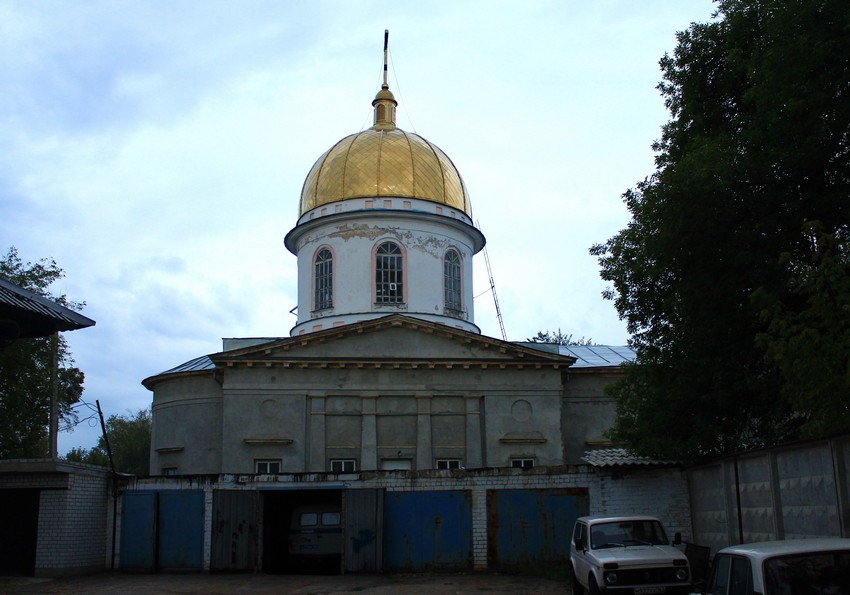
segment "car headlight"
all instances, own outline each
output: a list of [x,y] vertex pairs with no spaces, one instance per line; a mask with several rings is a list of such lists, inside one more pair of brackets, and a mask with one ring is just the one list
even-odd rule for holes
[[606,584],[611,585],[616,584],[618,579],[617,573],[615,572],[608,572],[604,574],[604,579],[606,583]]
[[687,569],[683,568],[679,568],[681,569],[677,569],[675,575],[677,580],[681,581],[685,581],[688,577],[688,573]]

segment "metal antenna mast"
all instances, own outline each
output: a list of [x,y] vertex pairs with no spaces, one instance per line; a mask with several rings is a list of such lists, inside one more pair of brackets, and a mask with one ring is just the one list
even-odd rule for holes
[[[502,315],[501,312],[497,295],[493,275],[486,246],[485,244],[483,250],[490,286],[494,301],[497,316],[500,327],[503,340],[508,341]],[[480,224],[476,221],[476,223],[480,229]]]

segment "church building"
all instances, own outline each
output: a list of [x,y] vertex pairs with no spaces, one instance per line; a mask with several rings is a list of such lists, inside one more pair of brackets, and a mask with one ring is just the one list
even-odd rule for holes
[[[637,478],[619,468],[616,481],[603,464],[587,463],[587,452],[606,447],[604,431],[614,421],[614,405],[603,389],[634,356],[629,347],[552,345],[510,342],[482,335],[474,319],[472,258],[484,248],[485,237],[473,222],[468,192],[456,165],[436,144],[396,126],[396,101],[387,84],[385,55],[384,83],[373,101],[373,126],[339,140],[313,164],[302,187],[298,220],[283,242],[297,259],[298,281],[297,322],[286,338],[224,339],[222,349],[145,379],[142,384],[153,392],[150,478],[136,478],[122,494],[121,568],[249,569],[280,572],[314,563],[327,572],[398,570],[507,568],[529,562],[562,562],[568,557],[570,529],[577,515],[605,511],[612,490],[641,488],[631,503],[626,494],[621,507],[645,510],[679,497],[667,481],[682,482],[677,470],[654,467]],[[147,541],[137,538],[150,519],[161,529]],[[689,532],[686,503],[672,530]],[[164,546],[162,533],[181,544]]]

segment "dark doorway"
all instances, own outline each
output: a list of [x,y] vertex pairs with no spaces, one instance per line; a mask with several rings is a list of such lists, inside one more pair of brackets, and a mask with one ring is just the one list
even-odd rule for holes
[[5,489],[0,491],[0,526],[2,530],[0,542],[0,576],[35,576],[35,571],[40,489]]
[[270,490],[263,493],[263,571],[272,574],[340,574],[342,555],[342,490]]

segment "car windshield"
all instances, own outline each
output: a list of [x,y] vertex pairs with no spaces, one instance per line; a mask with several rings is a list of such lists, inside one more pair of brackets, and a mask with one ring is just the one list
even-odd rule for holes
[[653,520],[626,520],[602,523],[593,525],[591,529],[591,549],[632,546],[637,545],[667,545],[668,541],[660,522]]
[[766,595],[794,593],[830,594],[850,593],[850,550],[785,556],[768,559],[764,563]]

